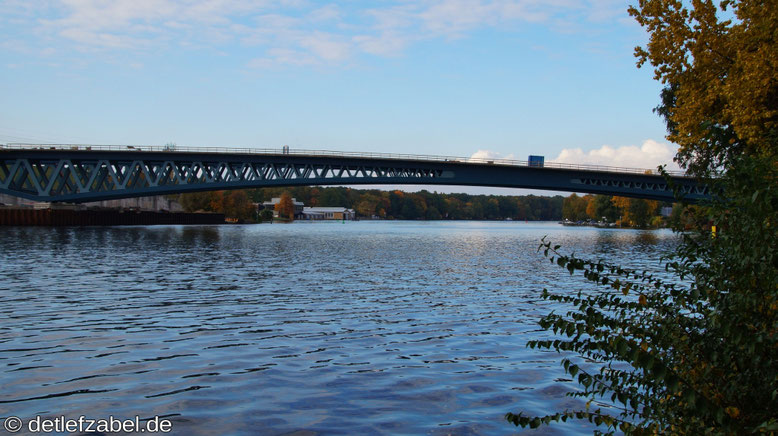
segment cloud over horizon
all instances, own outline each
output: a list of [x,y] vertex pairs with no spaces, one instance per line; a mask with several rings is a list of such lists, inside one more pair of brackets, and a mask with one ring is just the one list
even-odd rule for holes
[[[571,164],[599,165],[606,166],[645,169],[655,169],[660,165],[667,165],[667,170],[676,171],[681,170],[673,160],[677,152],[677,146],[649,139],[643,142],[640,147],[632,145],[615,147],[608,145],[604,145],[598,148],[585,151],[581,148],[565,148],[555,157],[546,156],[546,162],[551,162]],[[470,156],[470,160],[525,160],[516,158],[513,153],[505,155],[496,151],[479,149]]]
[[668,170],[676,170],[680,169],[673,159],[677,152],[677,146],[648,139],[643,142],[639,147],[635,145],[615,147],[608,145],[604,145],[596,149],[585,151],[580,148],[563,149],[561,153],[550,161],[561,163],[598,165],[635,168],[655,169],[657,166],[666,164]]
[[487,160],[499,160],[503,159],[508,160],[515,160],[514,154],[503,155],[503,154],[494,151],[488,150],[483,150],[479,149],[479,150],[471,155],[469,159],[478,161]]

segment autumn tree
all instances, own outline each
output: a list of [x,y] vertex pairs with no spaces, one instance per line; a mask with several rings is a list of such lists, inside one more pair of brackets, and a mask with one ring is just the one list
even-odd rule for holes
[[601,218],[597,214],[595,196],[591,195],[587,197],[587,203],[585,212],[587,216],[591,219],[595,220],[599,220]]
[[181,194],[179,199],[185,211],[190,212],[203,211],[223,213],[226,217],[240,219],[250,219],[254,217],[256,210],[247,192],[243,190],[233,190],[231,191],[213,191]]
[[633,199],[626,197],[615,196],[611,198],[612,205],[619,211],[619,220],[621,225],[631,225],[631,219],[629,211],[632,203]]
[[274,207],[276,211],[278,211],[280,217],[286,218],[290,221],[294,219],[294,213],[295,213],[293,201],[289,193],[285,191],[281,196],[278,203]]
[[364,199],[359,202],[355,207],[356,212],[361,216],[370,217],[375,213],[377,202],[376,200]]
[[221,211],[228,217],[240,219],[252,219],[256,211],[255,207],[244,190],[233,190],[231,191],[224,191],[220,192],[221,200]]
[[562,212],[563,218],[573,221],[580,221],[588,219],[589,215],[587,214],[588,200],[588,196],[580,197],[574,193],[563,200]]
[[646,228],[651,221],[651,219],[654,215],[655,205],[644,199],[634,199],[630,202],[630,206],[628,213],[633,227]]
[[772,1],[740,0],[724,0],[718,6],[712,1],[693,0],[690,6],[678,0],[640,0],[638,5],[628,10],[650,34],[647,46],[635,48],[639,66],[648,63],[654,67],[655,78],[665,85],[658,113],[666,118],[669,140],[681,146],[676,159],[681,166],[701,176],[726,166],[735,157],[744,154],[775,159],[778,151],[774,145],[778,139],[778,51],[776,47],[776,23],[778,19],[778,8]]
[[[607,221],[612,223],[617,221],[620,216],[620,210],[612,203],[612,197],[604,195],[595,195],[591,197],[587,206],[587,212],[593,219],[600,220],[604,218]],[[589,212],[593,208],[593,214]]]
[[186,212],[208,211],[212,211],[211,207],[211,200],[212,192],[196,192],[194,193],[190,193],[180,194],[179,199],[178,200]]
[[657,79],[665,85],[657,112],[666,119],[669,139],[681,146],[675,160],[708,187],[711,199],[686,212],[688,231],[682,234],[680,246],[665,262],[666,269],[676,276],[669,279],[607,263],[582,259],[560,252],[560,247],[544,240],[539,249],[565,269],[600,287],[600,293],[556,294],[544,290],[544,298],[573,308],[543,317],[541,326],[558,334],[553,340],[530,341],[528,346],[574,353],[582,358],[563,358],[562,367],[581,387],[570,395],[613,406],[580,408],[538,417],[508,414],[507,419],[517,425],[534,427],[554,421],[581,418],[605,427],[607,433],[692,435],[705,434],[775,434],[778,430],[778,161],[778,8],[774,2],[725,0],[717,5],[710,1],[642,0],[629,11],[651,34],[647,47],[636,49],[640,64],[651,63]]
[[659,204],[657,201],[624,197],[614,196],[611,200],[612,205],[618,210],[618,215],[621,220],[621,225],[626,226],[644,228],[648,226],[652,219],[658,212]]

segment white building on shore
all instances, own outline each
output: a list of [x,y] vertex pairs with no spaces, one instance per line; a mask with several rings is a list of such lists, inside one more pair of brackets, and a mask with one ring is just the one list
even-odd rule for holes
[[303,214],[303,219],[310,220],[354,220],[356,217],[355,210],[343,207],[304,207],[302,214]]

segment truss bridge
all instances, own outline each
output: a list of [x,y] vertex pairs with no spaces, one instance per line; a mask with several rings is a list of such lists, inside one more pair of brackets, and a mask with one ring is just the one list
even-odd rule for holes
[[493,160],[440,156],[300,150],[203,148],[29,144],[0,145],[0,192],[37,201],[74,203],[134,197],[202,191],[302,185],[447,185],[521,188],[624,196],[674,202],[674,188],[690,202],[706,198],[709,192],[694,180],[679,173],[671,174],[670,182],[654,171],[639,169],[554,163],[537,164],[523,161],[497,159]]

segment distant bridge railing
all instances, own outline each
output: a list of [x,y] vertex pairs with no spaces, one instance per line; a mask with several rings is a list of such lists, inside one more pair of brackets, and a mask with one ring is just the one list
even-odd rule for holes
[[[430,155],[389,153],[294,149],[205,147],[114,145],[55,144],[11,143],[4,145],[0,144],[0,149],[15,150],[58,150],[81,151],[132,151],[155,152],[198,153],[256,155],[288,155],[312,157],[341,157],[404,160],[427,162],[450,162],[473,163],[526,167],[532,166],[528,161],[511,159],[495,158],[482,158]],[[652,169],[599,165],[546,162],[541,166],[545,168],[635,174],[658,174],[656,168]],[[670,175],[676,177],[687,177],[684,171],[666,171]]]

